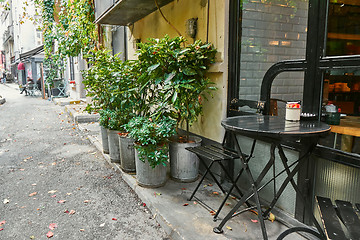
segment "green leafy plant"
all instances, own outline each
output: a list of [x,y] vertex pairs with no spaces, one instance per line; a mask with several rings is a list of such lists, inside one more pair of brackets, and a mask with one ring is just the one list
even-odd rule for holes
[[99,113],[99,125],[100,125],[108,129],[109,127],[109,116],[110,118],[108,111],[106,110],[100,110]]
[[[148,39],[147,42],[138,44],[139,50],[137,51],[139,63],[138,68],[139,77],[138,82],[141,106],[139,108],[140,112],[148,113],[151,109],[155,110],[151,117],[157,114],[160,115],[170,116],[177,121],[177,130],[185,121],[187,133],[189,131],[189,126],[198,119],[198,117],[202,112],[202,101],[211,91],[216,89],[211,81],[204,75],[210,66],[215,60],[216,49],[210,43],[203,43],[199,40],[192,44],[185,46],[186,39],[181,37],[170,38],[166,36],[162,39]],[[184,140],[188,142],[188,135]]]
[[124,130],[121,126],[129,121],[133,117],[135,116],[135,106],[137,103],[136,91],[134,89],[134,85],[135,79],[133,75],[133,71],[134,61],[121,61],[118,55],[112,56],[108,50],[99,50],[97,51],[91,51],[92,54],[88,55],[88,60],[91,65],[87,70],[83,71],[84,85],[88,92],[87,96],[92,97],[92,102],[87,107],[88,112],[100,111],[100,116],[103,114],[108,117],[108,125],[109,129],[124,131]]
[[135,147],[137,150],[139,155],[139,159],[144,162],[146,158],[152,168],[155,168],[156,166],[161,164],[166,165],[168,158],[168,148],[167,144],[169,138],[175,134],[175,121],[166,117],[161,118],[152,120],[151,118],[145,117],[135,117],[123,126],[129,132],[129,136],[136,141]]
[[62,77],[67,57],[73,56],[77,56],[80,54],[86,54],[92,49],[96,48],[97,38],[97,28],[94,22],[95,18],[93,0],[61,0],[57,1],[53,0],[34,0],[36,6],[42,9],[44,45],[45,59],[44,58],[45,74],[45,80],[52,88],[54,79]]
[[[169,99],[173,108],[172,115],[177,121],[177,127],[178,127],[185,122],[187,134],[189,134],[189,127],[197,120],[199,115],[202,114],[202,103],[203,99],[207,100],[207,95],[211,94],[211,91],[216,90],[216,88],[209,78],[205,76],[206,71],[208,70],[211,64],[215,62],[216,49],[210,43],[202,43],[201,40],[197,40],[196,42],[187,46],[179,51],[175,51],[176,62],[174,62],[175,68],[171,74],[170,83],[168,86],[170,93]],[[187,135],[185,141],[185,142],[189,141],[189,136]]]

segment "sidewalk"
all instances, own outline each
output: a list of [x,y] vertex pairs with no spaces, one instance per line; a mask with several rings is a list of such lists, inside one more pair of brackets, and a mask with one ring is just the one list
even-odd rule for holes
[[[198,181],[191,183],[180,183],[169,179],[164,187],[152,189],[138,186],[136,182],[136,176],[128,174],[122,171],[119,164],[110,162],[109,155],[103,154],[104,157],[108,164],[121,174],[123,178],[127,183],[138,195],[151,211],[154,217],[170,237],[175,240],[182,239],[186,240],[215,239],[223,240],[230,239],[262,239],[260,225],[257,221],[257,216],[251,212],[246,212],[229,220],[223,228],[224,234],[217,234],[212,231],[221,221],[214,222],[211,211],[215,211],[220,204],[224,197],[220,190],[206,179],[196,195],[206,205],[198,201],[189,201],[186,199],[190,196]],[[99,124],[95,122],[78,124],[80,130],[88,132],[88,138],[97,148],[102,153],[102,147]],[[288,228],[278,221],[266,221],[266,226],[269,239],[276,239],[278,235]],[[221,220],[228,211],[233,207],[236,202],[234,199],[230,199],[220,214]],[[296,233],[289,236],[294,240],[305,238]],[[72,110],[75,108],[67,108],[67,111]]]

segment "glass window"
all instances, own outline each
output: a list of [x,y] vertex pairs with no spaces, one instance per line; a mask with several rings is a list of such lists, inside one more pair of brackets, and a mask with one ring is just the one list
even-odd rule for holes
[[[360,154],[360,88],[360,72],[359,68],[328,70],[324,74],[322,105],[323,120],[332,125],[332,132],[330,136],[322,140],[321,144],[348,152]],[[326,55],[331,56],[360,55],[360,1],[350,0],[344,0],[340,1],[334,0],[330,0],[329,5],[328,25],[327,30]]]
[[[241,42],[239,88],[239,98],[254,100],[259,100],[261,84],[265,73],[272,65],[280,61],[294,59],[304,59],[306,51],[308,5],[308,0],[291,0],[272,1],[268,0],[264,1],[243,1],[243,10],[240,18],[241,22]],[[302,74],[285,73],[280,75],[278,80],[274,81],[272,88],[275,92],[277,98],[288,99],[292,99],[294,95],[299,93],[299,88],[302,93],[304,79]]]
[[327,43],[326,48],[327,56],[344,55],[353,55],[360,54],[360,23],[359,25],[360,17],[360,1],[356,0],[330,0],[329,9],[328,26],[327,39]]

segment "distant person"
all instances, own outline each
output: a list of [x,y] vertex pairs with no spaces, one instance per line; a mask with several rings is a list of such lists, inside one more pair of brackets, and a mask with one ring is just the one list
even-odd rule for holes
[[27,94],[24,96],[28,96],[28,90],[30,86],[30,85],[34,84],[33,80],[31,78],[27,77],[27,82],[25,86],[23,86],[23,88],[21,92],[19,93],[22,94],[25,90],[25,94]]
[[39,90],[41,91],[41,77],[39,78],[38,79],[36,83]]
[[6,73],[4,72],[2,72],[1,83],[5,83],[6,81]]

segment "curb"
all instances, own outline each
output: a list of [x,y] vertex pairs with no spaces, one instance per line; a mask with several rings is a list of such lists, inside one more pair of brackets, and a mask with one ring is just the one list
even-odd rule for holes
[[65,110],[71,118],[74,123],[86,123],[95,122],[99,121],[99,114],[81,114],[79,113],[74,109],[70,106],[75,106],[73,105],[67,105],[66,107],[65,105]]
[[[139,197],[142,201],[147,203],[151,202],[144,194],[141,187],[137,184],[136,180],[135,175],[128,174],[123,171],[118,163],[111,162],[109,155],[103,153],[102,146],[98,140],[93,136],[88,135],[88,140],[101,152],[103,156],[106,161],[107,165],[111,166],[117,173],[120,173],[122,178],[128,185]],[[173,240],[184,240],[185,238],[181,236],[177,229],[175,229],[171,223],[166,220],[166,219],[157,208],[150,204],[145,206],[147,206],[151,212],[154,218],[164,230],[169,237]]]

